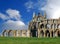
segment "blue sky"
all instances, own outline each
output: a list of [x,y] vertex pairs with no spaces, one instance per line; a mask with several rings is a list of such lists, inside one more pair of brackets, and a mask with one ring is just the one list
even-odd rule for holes
[[0,0],[0,32],[2,32],[2,30],[7,29],[27,29],[28,25],[28,24],[31,20],[33,15],[33,12],[36,12],[36,14],[39,12],[41,12],[43,15],[44,11],[45,11],[47,15],[47,18],[51,18],[55,19],[60,17],[60,0]]
[[[28,27],[28,24],[30,20],[32,19],[32,16],[33,16],[33,12],[36,12],[37,13],[41,11],[42,12],[40,9],[42,7],[42,4],[44,2],[44,0],[40,0],[38,1],[38,0],[0,0],[0,33],[2,30],[4,30],[4,29],[10,29],[11,28],[11,29],[20,29],[15,26],[16,28],[12,28],[13,26],[22,22],[22,24],[19,25],[19,26],[24,25],[22,27],[25,25],[26,27]],[[12,14],[16,12],[17,15],[17,17],[16,16],[13,16],[14,14]],[[12,27],[9,26],[13,25]],[[14,22],[16,22],[14,23]],[[6,26],[6,25],[8,25]],[[36,4],[35,4],[36,3]],[[34,4],[35,4],[35,5]],[[37,5],[37,6],[36,5]],[[11,12],[12,11],[12,12]],[[12,18],[13,17],[13,18]],[[19,17],[19,18],[18,18]],[[18,25],[17,25],[18,26]],[[9,28],[8,28],[9,27]]]
[[[29,9],[31,10],[28,12],[27,13],[27,7],[26,9],[25,3],[30,2],[28,1],[32,1],[30,0],[0,0],[0,12],[6,14],[6,10],[10,9],[17,10],[19,11],[22,17],[22,19],[24,19],[23,21],[26,23],[30,20],[31,20],[32,14],[35,10],[36,12],[40,11],[39,12],[41,11],[39,10],[36,8],[37,9],[28,8]],[[34,2],[36,2],[36,0],[32,0]],[[1,18],[0,21],[2,22]],[[41,2],[42,4],[42,1]],[[27,19],[25,19],[25,18],[26,18]],[[38,10],[38,11],[37,11],[37,10]]]
[[[24,4],[28,1],[27,0],[23,1],[25,0],[0,0],[0,12],[5,13],[3,14],[7,14],[4,12],[8,9],[15,9],[19,11],[22,16],[22,20],[23,18],[25,23],[26,21],[27,20],[27,21],[31,18],[24,20],[26,19],[24,18],[27,18],[29,16],[26,10],[26,8]],[[26,15],[27,16],[25,16],[25,15]],[[1,20],[1,22],[2,22],[2,21]]]

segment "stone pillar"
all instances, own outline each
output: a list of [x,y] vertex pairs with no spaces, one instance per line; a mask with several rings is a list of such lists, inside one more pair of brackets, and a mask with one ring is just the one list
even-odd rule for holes
[[44,37],[46,37],[45,30],[44,32]]
[[18,30],[18,37],[22,37],[22,30]]
[[27,30],[27,37],[30,37],[30,30]]
[[47,33],[47,38],[49,34],[50,33]]
[[56,36],[57,38],[58,36],[58,31],[57,29]]
[[38,28],[38,39],[40,36],[40,30]]
[[16,35],[17,33],[17,37],[20,37],[20,30],[17,30]]
[[3,38],[5,35],[6,30],[5,29],[2,33]]
[[4,31],[2,34],[2,37],[4,37]]
[[16,30],[13,30],[14,37],[16,37]]
[[26,30],[22,30],[22,37],[26,37],[27,34],[25,33],[27,33]]
[[50,37],[52,37],[52,34],[50,30]]
[[58,37],[57,32],[55,33],[55,37]]

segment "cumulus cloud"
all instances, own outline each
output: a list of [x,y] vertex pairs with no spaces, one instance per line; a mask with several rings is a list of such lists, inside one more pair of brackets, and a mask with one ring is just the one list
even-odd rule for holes
[[3,24],[3,26],[4,24],[3,29],[13,29],[11,30],[15,29],[13,30],[19,29],[17,30],[27,29],[28,28],[27,25],[26,25],[21,21],[17,21],[9,20]]
[[5,12],[9,15],[9,17],[13,19],[13,18],[17,20],[20,20],[21,16],[18,10],[15,10],[9,9]]
[[44,10],[48,13],[47,14],[48,18],[51,18],[56,19],[60,17],[60,0],[47,0],[47,4],[41,9]]
[[[27,29],[28,28],[26,24],[21,20],[21,16],[19,11],[17,10],[9,9],[7,10],[6,11],[7,15],[2,13],[0,13],[0,17],[2,20],[6,20],[2,25],[2,29]],[[13,20],[14,18],[15,20],[16,21]]]
[[2,13],[0,13],[0,19],[6,20],[10,18],[9,17]]
[[[20,15],[20,12],[18,10],[8,9],[8,10],[6,10],[6,14],[0,13],[0,18],[4,20],[7,20],[7,19],[15,19],[15,20],[21,20],[21,15]],[[7,14],[7,15],[6,15]]]
[[50,18],[54,19],[58,19],[60,16],[60,0],[37,0],[36,2],[30,1],[26,2],[25,5],[28,11],[30,8],[30,10],[33,9],[41,11],[42,9],[42,11],[46,11],[47,15],[47,18],[51,19]]
[[[26,7],[28,13],[31,9],[37,10],[41,10],[41,6],[42,8],[46,3],[45,4],[46,0],[37,0],[36,2],[30,1],[29,1],[25,3],[25,7]],[[42,1],[42,5],[41,3]]]

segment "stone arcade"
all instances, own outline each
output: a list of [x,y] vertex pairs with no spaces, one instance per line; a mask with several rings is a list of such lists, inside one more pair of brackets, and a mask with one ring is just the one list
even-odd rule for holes
[[2,32],[2,36],[15,37],[39,37],[37,38],[42,37],[60,37],[60,18],[58,19],[47,19],[46,17],[46,13],[44,13],[44,16],[39,13],[38,14],[37,16],[34,12],[33,14],[33,18],[29,23],[28,30],[5,30]]

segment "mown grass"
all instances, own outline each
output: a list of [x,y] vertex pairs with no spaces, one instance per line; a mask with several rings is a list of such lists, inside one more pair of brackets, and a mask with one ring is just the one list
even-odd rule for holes
[[60,38],[26,38],[14,37],[0,37],[0,44],[60,44]]

